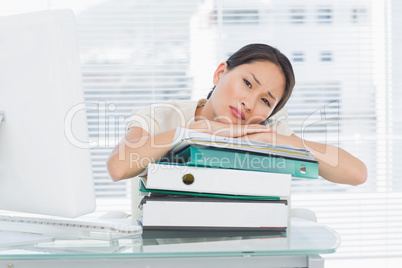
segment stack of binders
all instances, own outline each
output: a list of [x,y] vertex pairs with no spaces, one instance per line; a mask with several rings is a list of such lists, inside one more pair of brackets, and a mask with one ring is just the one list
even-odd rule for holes
[[145,196],[141,202],[142,214],[142,223],[144,230],[209,230],[252,231],[256,230],[277,231],[285,231],[288,223],[288,203],[290,194],[292,177],[318,178],[318,164],[314,157],[307,151],[287,146],[281,146],[243,140],[210,135],[178,127],[172,147],[168,154],[158,162],[149,164],[140,181],[140,190]]

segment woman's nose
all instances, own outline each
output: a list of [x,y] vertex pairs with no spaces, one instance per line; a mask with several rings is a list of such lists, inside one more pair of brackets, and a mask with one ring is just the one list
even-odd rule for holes
[[244,106],[244,107],[248,112],[249,110],[244,101],[242,101],[242,106]]
[[241,102],[244,107],[247,111],[251,111],[253,109],[254,105],[254,101],[253,101],[249,99],[245,100],[244,100]]

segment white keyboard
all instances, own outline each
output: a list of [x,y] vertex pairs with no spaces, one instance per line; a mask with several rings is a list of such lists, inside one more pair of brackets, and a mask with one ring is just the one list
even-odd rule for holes
[[59,237],[89,238],[93,239],[110,240],[126,237],[140,235],[142,232],[142,228],[140,225],[132,223],[131,219],[105,219],[87,220],[65,219],[39,218],[33,217],[0,215],[0,230],[7,231],[12,231],[28,233],[34,233]]

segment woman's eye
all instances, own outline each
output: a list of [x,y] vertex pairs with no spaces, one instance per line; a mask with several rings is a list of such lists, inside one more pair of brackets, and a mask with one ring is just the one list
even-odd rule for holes
[[247,87],[252,88],[252,86],[250,82],[248,80],[244,79],[243,80]]
[[266,98],[264,98],[262,99],[264,103],[268,105],[270,108],[271,106],[269,102]]

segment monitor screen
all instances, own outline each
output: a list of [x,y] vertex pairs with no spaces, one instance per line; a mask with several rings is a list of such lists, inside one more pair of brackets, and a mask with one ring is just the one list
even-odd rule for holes
[[4,117],[0,124],[0,210],[6,210],[68,217],[75,217],[92,212],[95,208],[95,199],[88,141],[87,121],[82,88],[78,45],[75,29],[75,18],[71,10],[51,10],[0,18],[0,112]]

